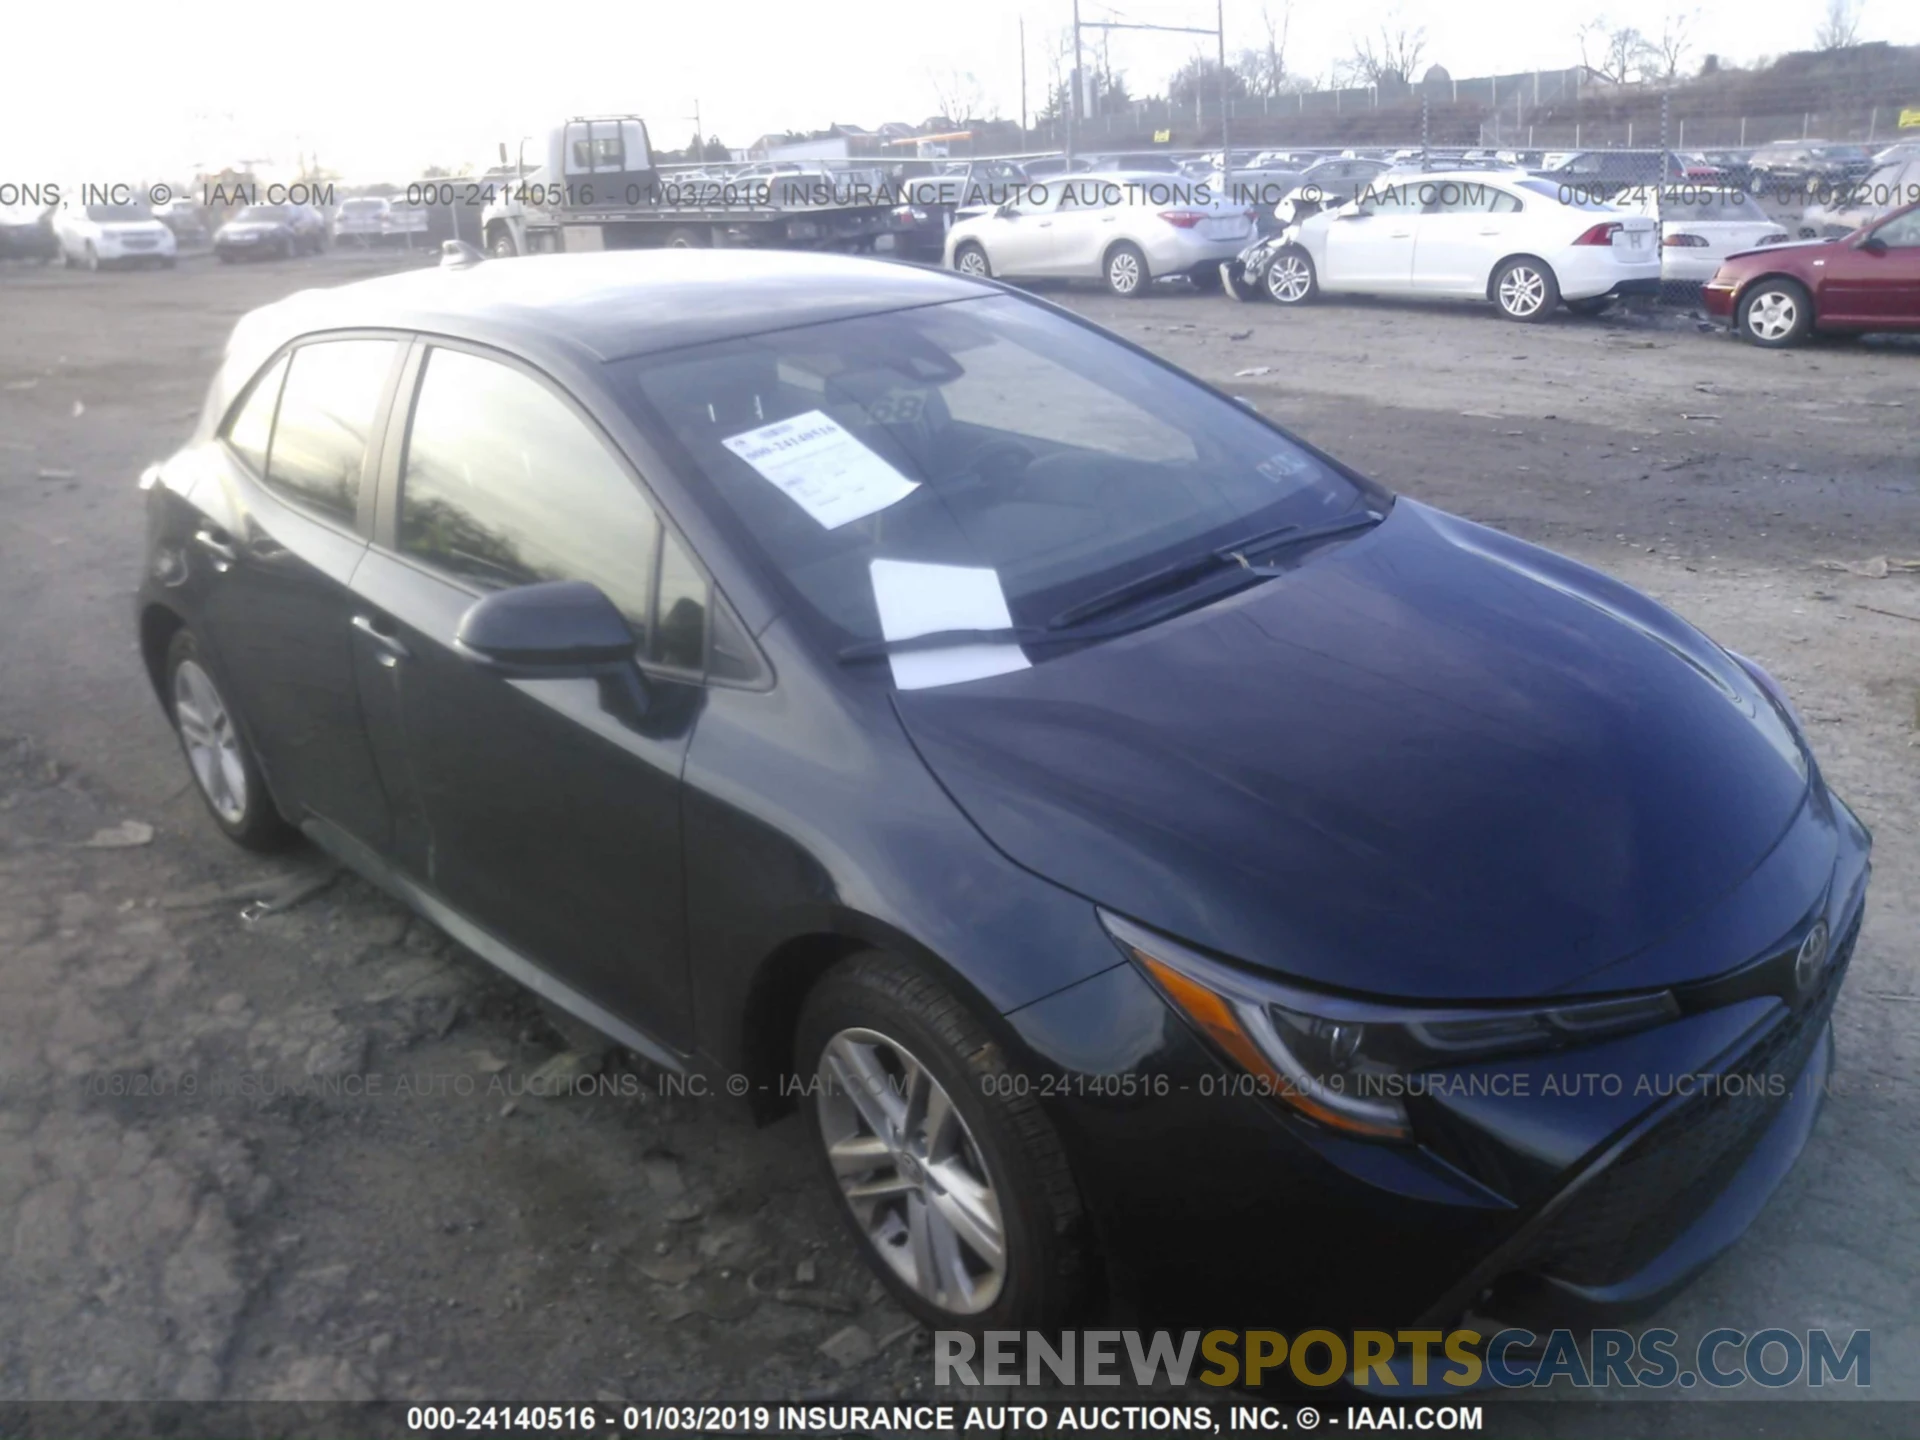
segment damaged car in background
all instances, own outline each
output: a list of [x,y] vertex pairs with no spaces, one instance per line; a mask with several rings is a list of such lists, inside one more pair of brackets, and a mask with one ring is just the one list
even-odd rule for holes
[[1261,294],[1288,307],[1307,303],[1326,293],[1487,300],[1511,321],[1535,322],[1550,318],[1562,304],[1577,314],[1596,314],[1622,296],[1656,294],[1662,277],[1658,225],[1644,215],[1580,197],[1549,181],[1511,173],[1462,172],[1381,176],[1351,202],[1313,213],[1243,251],[1220,273],[1235,299]]

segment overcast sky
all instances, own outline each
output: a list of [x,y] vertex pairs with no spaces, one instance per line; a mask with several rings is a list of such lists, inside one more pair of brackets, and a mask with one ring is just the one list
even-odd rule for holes
[[[938,110],[936,76],[972,73],[991,112],[1020,115],[1020,19],[1026,22],[1030,106],[1037,109],[1045,92],[1049,50],[1071,18],[1071,0],[980,0],[934,6],[919,0],[752,1],[566,0],[554,5],[398,4],[391,0],[328,0],[322,5],[264,5],[255,0],[178,0],[164,5],[108,0],[99,5],[18,4],[6,23],[8,74],[0,86],[0,181],[184,179],[197,164],[256,158],[290,168],[302,150],[353,180],[406,179],[428,164],[489,163],[495,144],[580,112],[633,111],[646,117],[658,148],[679,148],[691,133],[696,100],[705,130],[738,147],[765,131],[924,118]],[[1694,51],[1742,61],[1810,46],[1826,0],[1707,0],[1696,7],[1651,0],[1402,0],[1401,22],[1426,29],[1425,61],[1442,63],[1457,77],[1576,63],[1578,26],[1599,12],[1656,33],[1670,11],[1688,11]],[[1297,0],[1291,16],[1289,68],[1321,77],[1396,8],[1379,0],[1333,5]],[[1113,60],[1138,95],[1163,89],[1167,75],[1210,39],[1126,34],[1113,39]],[[1082,0],[1083,16],[1211,25],[1210,0]],[[1861,38],[1920,44],[1920,2],[1865,0]],[[1227,0],[1229,52],[1258,43],[1263,33],[1260,0]]]

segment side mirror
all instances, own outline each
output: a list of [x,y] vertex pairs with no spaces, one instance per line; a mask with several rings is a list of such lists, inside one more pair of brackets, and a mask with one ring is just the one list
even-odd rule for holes
[[1889,248],[1887,242],[1876,235],[1870,234],[1860,242],[1857,248],[1867,253],[1878,255],[1886,253]]
[[454,646],[463,656],[481,666],[521,678],[591,677],[632,665],[638,643],[625,619],[599,587],[578,581],[556,581],[523,586],[492,593],[475,602],[460,619]]

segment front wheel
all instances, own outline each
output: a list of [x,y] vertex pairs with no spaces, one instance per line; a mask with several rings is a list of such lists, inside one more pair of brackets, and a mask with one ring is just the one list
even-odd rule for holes
[[1317,293],[1317,278],[1311,258],[1303,249],[1291,248],[1280,252],[1271,259],[1264,275],[1264,284],[1269,298],[1282,305],[1297,305],[1312,300]]
[[1151,274],[1144,253],[1130,242],[1123,242],[1108,253],[1104,268],[1104,277],[1111,293],[1121,298],[1137,298],[1146,292],[1151,280]]
[[1505,263],[1496,274],[1493,284],[1493,297],[1504,318],[1525,323],[1542,321],[1550,316],[1560,301],[1557,282],[1550,268],[1538,259],[1525,257]]
[[1776,278],[1761,281],[1750,289],[1738,307],[1738,329],[1752,343],[1769,348],[1782,348],[1799,343],[1811,329],[1813,318],[1811,297],[1804,287],[1792,280]]
[[957,272],[979,279],[991,278],[992,273],[991,265],[983,247],[976,242],[967,242],[958,247],[954,256],[954,268]]
[[258,852],[283,848],[295,833],[278,813],[234,713],[208,669],[192,632],[182,627],[174,636],[167,655],[165,694],[168,711],[199,794],[221,830],[239,845]]
[[1059,1137],[999,1045],[965,1004],[927,970],[874,951],[853,957],[823,977],[802,1006],[796,1033],[796,1064],[816,1082],[804,1110],[822,1165],[864,1256],[899,1303],[933,1329],[1051,1329],[1065,1319],[1081,1300],[1089,1267],[1081,1202]]
[[98,272],[102,266],[96,247],[90,241],[85,248],[85,268],[91,272]]
[[489,246],[490,254],[496,258],[514,258],[518,253],[510,230],[503,225],[497,228]]

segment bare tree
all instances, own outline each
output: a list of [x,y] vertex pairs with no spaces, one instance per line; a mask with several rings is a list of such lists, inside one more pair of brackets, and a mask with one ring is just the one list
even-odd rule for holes
[[1844,48],[1857,44],[1863,0],[1827,0],[1825,15],[1816,30],[1816,47],[1824,52]]
[[1652,48],[1643,33],[1635,27],[1614,25],[1603,16],[1581,25],[1578,34],[1582,66],[1591,74],[1617,84],[1626,84],[1644,65],[1646,57]]
[[954,69],[942,74],[929,70],[928,81],[934,95],[937,114],[956,124],[965,124],[968,120],[989,118],[983,88],[973,73]]
[[1644,77],[1657,82],[1671,82],[1677,79],[1692,49],[1691,24],[1697,12],[1670,14],[1665,18],[1659,39],[1646,41],[1641,57],[1641,68]]
[[1366,84],[1389,87],[1410,85],[1423,57],[1426,40],[1424,27],[1408,28],[1397,11],[1381,23],[1377,38],[1364,36],[1356,40],[1348,68],[1353,77]]
[[1291,13],[1291,0],[1283,0],[1277,23],[1268,6],[1262,5],[1260,18],[1265,37],[1265,44],[1241,50],[1234,68],[1241,73],[1252,97],[1274,98],[1285,92],[1289,77],[1286,62]]

